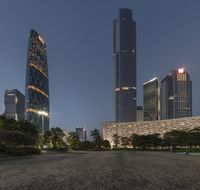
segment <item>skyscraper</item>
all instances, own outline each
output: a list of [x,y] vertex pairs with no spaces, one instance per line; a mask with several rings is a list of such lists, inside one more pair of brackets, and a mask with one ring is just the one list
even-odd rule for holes
[[48,71],[47,58],[46,45],[43,38],[36,32],[36,31],[32,30],[30,32],[28,48],[28,53],[26,73],[25,99],[25,105],[26,119],[33,123],[34,124],[39,127],[40,131],[43,132],[47,131],[49,128],[49,86]]
[[86,129],[82,128],[76,127],[76,132],[79,136],[79,140],[82,142],[85,142],[87,139],[87,134]]
[[116,122],[127,122],[136,121],[136,22],[132,18],[132,10],[123,8],[119,9],[119,15],[117,19],[113,23],[113,58],[115,73],[115,118]]
[[144,104],[144,120],[147,121],[159,120],[160,118],[160,84],[158,78],[154,78],[150,80],[144,83],[143,82]]
[[192,116],[192,82],[190,79],[190,75],[185,69],[181,68],[180,69],[174,70],[170,72],[170,75],[167,75],[161,82],[161,119],[170,119],[177,118],[188,117]]
[[5,112],[5,116],[9,118],[12,118],[18,120],[22,120],[24,119],[25,105],[25,98],[23,94],[18,90],[16,89],[12,89],[14,90],[6,90],[4,96]]

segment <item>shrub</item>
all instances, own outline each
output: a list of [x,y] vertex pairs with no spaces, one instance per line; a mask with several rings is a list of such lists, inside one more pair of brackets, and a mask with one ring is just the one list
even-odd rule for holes
[[6,146],[4,144],[0,143],[0,151],[4,152],[6,150]]
[[22,156],[33,155],[37,155],[41,153],[40,149],[29,147],[25,147],[23,148],[10,148],[6,150],[7,153],[14,156]]
[[68,151],[68,147],[60,147],[55,150],[60,151],[64,151],[62,152]]

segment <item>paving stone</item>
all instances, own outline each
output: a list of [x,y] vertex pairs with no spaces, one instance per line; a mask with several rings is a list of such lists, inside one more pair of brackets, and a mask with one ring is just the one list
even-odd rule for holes
[[200,156],[195,156],[183,155],[167,152],[145,152],[123,151],[108,151],[104,152],[81,152],[61,154],[49,154],[20,159],[0,161],[0,190],[48,190],[98,190],[150,190],[200,190],[200,182],[199,178],[200,174]]

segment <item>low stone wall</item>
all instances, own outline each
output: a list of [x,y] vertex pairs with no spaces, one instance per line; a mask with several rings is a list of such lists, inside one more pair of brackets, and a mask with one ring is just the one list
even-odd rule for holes
[[192,117],[176,119],[164,120],[155,121],[141,122],[132,122],[122,123],[108,122],[104,122],[102,126],[103,132],[103,136],[104,140],[108,140],[113,146],[113,135],[116,134],[121,137],[129,137],[133,134],[143,135],[159,133],[162,136],[167,132],[174,130],[188,131],[192,129],[200,127],[200,116],[196,116],[198,117]]

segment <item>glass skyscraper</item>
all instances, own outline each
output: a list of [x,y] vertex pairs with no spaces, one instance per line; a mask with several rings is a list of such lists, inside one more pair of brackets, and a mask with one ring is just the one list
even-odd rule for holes
[[170,75],[167,75],[161,82],[161,119],[170,119],[177,118],[188,117],[192,116],[192,82],[190,79],[190,75],[185,69],[181,68],[180,69],[174,70],[170,72]]
[[148,121],[159,120],[160,118],[160,84],[158,78],[154,78],[144,83],[143,84],[144,102],[144,121]]
[[37,126],[40,130],[42,132],[49,130],[49,86],[47,56],[46,45],[43,38],[35,31],[31,29],[30,33],[28,47],[28,52],[27,63],[26,74],[25,97],[25,105],[26,119]]
[[12,118],[16,120],[24,120],[25,104],[25,99],[24,94],[22,94],[19,90],[15,89],[11,89],[13,90],[6,90],[4,96],[5,112],[5,116],[9,118]]
[[119,15],[117,19],[113,22],[113,59],[115,72],[115,118],[116,122],[129,122],[136,121],[136,22],[132,18],[132,10],[123,8],[119,9]]
[[87,139],[87,133],[86,129],[82,128],[76,127],[76,132],[79,136],[79,140],[82,142],[85,142]]

